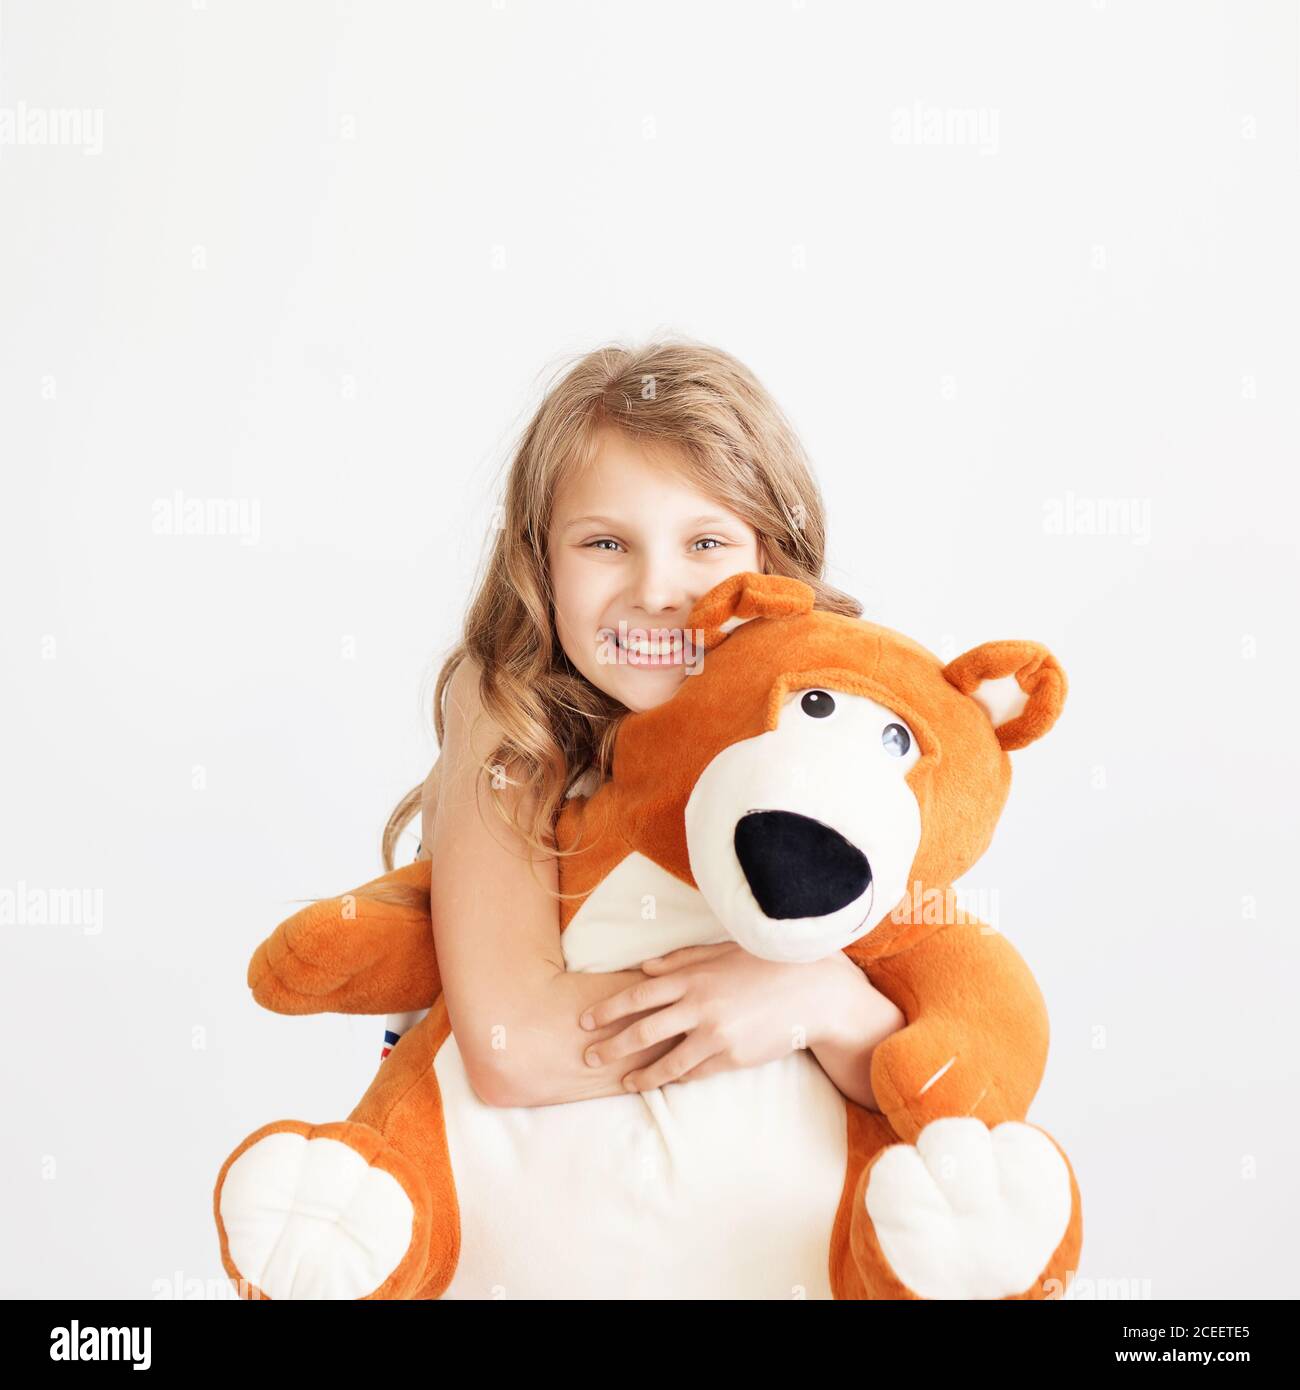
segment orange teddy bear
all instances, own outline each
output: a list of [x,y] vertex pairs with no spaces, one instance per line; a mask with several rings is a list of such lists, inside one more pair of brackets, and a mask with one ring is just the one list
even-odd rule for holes
[[770,960],[810,961],[844,949],[908,1021],[874,1050],[870,1076],[880,1114],[847,1101],[804,1046],[773,1062],[624,1095],[539,1107],[489,1107],[471,1089],[442,998],[428,909],[429,861],[420,861],[290,917],[255,953],[248,975],[257,1002],[280,1013],[429,1011],[397,1044],[347,1121],[277,1121],[252,1132],[222,1164],[213,1199],[224,1267],[250,1298],[1047,1298],[1065,1286],[1081,1250],[1081,1200],[1070,1162],[1053,1138],[1024,1119],[1045,1069],[1049,1020],[1030,970],[1005,938],[960,913],[951,885],[987,848],[1010,788],[1010,752],[1047,733],[1063,706],[1066,679],[1052,655],[1033,642],[988,642],[945,665],[911,639],[867,622],[813,609],[812,589],[795,579],[746,573],[726,579],[698,601],[689,621],[706,658],[668,703],[623,720],[610,778],[591,798],[569,800],[556,825],[557,844],[586,851],[561,860],[561,941],[568,970],[618,971],[685,945],[731,940]]

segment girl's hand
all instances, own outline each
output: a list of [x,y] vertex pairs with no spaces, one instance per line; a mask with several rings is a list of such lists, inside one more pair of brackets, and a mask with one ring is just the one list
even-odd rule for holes
[[682,948],[642,963],[641,970],[650,977],[590,1007],[579,1021],[584,1028],[599,1028],[635,1012],[655,1011],[587,1050],[598,1055],[597,1065],[684,1033],[683,1042],[651,1064],[624,1077],[624,1087],[631,1091],[653,1089],[671,1081],[694,1080],[725,1070],[757,1066],[821,1040],[820,1027],[830,1010],[826,1001],[839,996],[844,960],[805,963],[772,962],[756,957],[732,942]]

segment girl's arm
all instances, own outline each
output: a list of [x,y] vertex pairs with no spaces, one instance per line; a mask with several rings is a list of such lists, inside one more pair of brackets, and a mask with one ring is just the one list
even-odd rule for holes
[[626,1071],[655,1061],[674,1045],[671,1039],[594,1067],[584,1060],[585,1048],[622,1028],[627,1021],[593,1032],[582,1029],[577,1020],[586,1007],[645,978],[640,969],[599,974],[565,971],[557,909],[558,872],[553,855],[530,866],[528,846],[487,801],[488,797],[516,798],[526,817],[533,792],[509,783],[495,791],[479,771],[498,745],[502,731],[481,704],[478,665],[467,657],[456,670],[448,686],[442,749],[423,809],[421,854],[431,858],[431,913],[437,958],[450,1022],[472,1086],[485,1103],[510,1106],[540,1105],[621,1094]]
[[877,1046],[906,1025],[906,1016],[890,999],[875,988],[861,969],[841,951],[831,958],[836,973],[828,978],[824,1030],[821,1039],[811,1043],[810,1047],[823,1069],[841,1092],[851,1101],[873,1111],[880,1111],[871,1083],[872,1060]]

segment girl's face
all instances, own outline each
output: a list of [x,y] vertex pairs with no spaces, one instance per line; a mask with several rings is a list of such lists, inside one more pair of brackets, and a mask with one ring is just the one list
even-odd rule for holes
[[638,442],[616,429],[604,426],[590,467],[557,488],[547,543],[557,634],[569,661],[593,684],[634,712],[653,708],[670,698],[702,654],[683,645],[686,620],[696,599],[734,572],[762,571],[762,545],[752,526],[694,489],[675,470],[647,454]]

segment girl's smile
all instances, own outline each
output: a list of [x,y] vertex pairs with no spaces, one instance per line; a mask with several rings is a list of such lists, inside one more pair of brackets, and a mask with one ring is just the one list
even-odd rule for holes
[[620,659],[632,666],[681,665],[683,660],[684,637],[679,629],[629,627],[625,622],[620,622],[617,631],[611,633],[617,645]]

